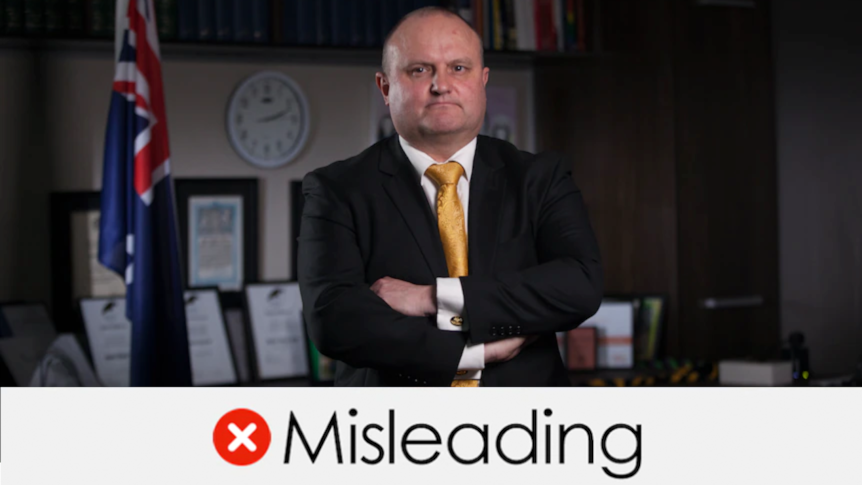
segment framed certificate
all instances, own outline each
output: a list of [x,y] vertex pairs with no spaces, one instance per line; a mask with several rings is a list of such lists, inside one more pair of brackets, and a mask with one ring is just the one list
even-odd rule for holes
[[77,303],[81,298],[102,297],[118,297],[125,294],[125,284],[122,277],[102,266],[98,259],[98,248],[100,217],[100,193],[96,191],[87,192],[60,192],[51,194],[51,262],[52,284],[52,310],[57,331],[61,332],[80,331],[82,326],[77,309]]
[[258,263],[257,246],[258,242],[257,203],[258,192],[256,179],[174,179],[182,248],[185,264],[184,271],[188,287],[192,289],[210,287],[216,287],[223,292],[223,304],[227,307],[239,307],[242,302],[242,288],[245,283],[256,282],[258,275]]
[[189,290],[185,292],[185,302],[192,372],[192,381],[195,386],[228,385],[239,383],[234,359],[231,351],[229,339],[218,291],[214,288],[205,290]]
[[102,384],[109,387],[129,387],[130,379],[131,324],[126,317],[126,304],[124,296],[118,298],[85,298],[80,300],[80,310],[94,367],[97,375]]
[[255,375],[257,381],[307,376],[308,372],[307,350],[302,318],[302,305],[298,285],[295,281],[282,283],[265,283],[247,284],[245,290],[246,308]]
[[[185,291],[187,326],[192,373],[192,383],[196,386],[237,384],[237,376],[217,289]],[[125,298],[89,298],[80,300],[80,308],[96,373],[103,384],[110,387],[127,387],[130,381],[131,347],[131,324],[126,317]]]

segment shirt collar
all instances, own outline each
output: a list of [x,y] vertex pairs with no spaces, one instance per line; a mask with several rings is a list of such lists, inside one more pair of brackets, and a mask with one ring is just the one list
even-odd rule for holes
[[[404,138],[399,135],[399,140],[400,144],[411,164],[416,171],[420,180],[429,166],[437,163],[430,156],[410,145]],[[467,181],[471,180],[472,171],[477,143],[477,138],[473,138],[470,142],[450,157],[448,161],[455,161],[462,165],[464,171],[464,175]]]

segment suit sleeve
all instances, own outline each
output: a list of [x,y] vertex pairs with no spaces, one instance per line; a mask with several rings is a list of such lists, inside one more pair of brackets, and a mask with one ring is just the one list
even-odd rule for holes
[[539,264],[521,271],[512,271],[485,277],[461,277],[465,300],[465,320],[469,321],[470,340],[474,343],[482,343],[510,336],[545,333],[571,330],[596,313],[601,302],[603,287],[603,276],[598,246],[591,228],[581,194],[561,160],[557,160],[541,197],[538,211],[535,244]]
[[464,333],[439,330],[428,318],[406,316],[394,310],[371,290],[364,277],[364,265],[357,241],[353,217],[349,207],[333,188],[333,181],[313,171],[303,179],[304,204],[298,250],[298,274],[304,314],[310,337],[322,354],[358,368],[372,368],[397,375],[419,384],[448,385],[457,368],[466,344]]

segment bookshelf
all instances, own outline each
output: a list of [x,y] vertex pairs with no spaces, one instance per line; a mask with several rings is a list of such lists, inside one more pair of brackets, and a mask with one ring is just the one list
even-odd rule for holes
[[[241,44],[165,41],[160,44],[163,59],[168,60],[186,59],[223,61],[238,60],[253,62],[274,62],[328,65],[378,66],[381,58],[381,48],[375,47],[294,46],[262,44]],[[44,52],[91,53],[99,55],[112,55],[114,47],[112,39],[61,38],[57,37],[0,37],[0,49],[14,49]],[[485,51],[485,64],[492,68],[530,68],[542,65],[571,63],[606,55],[593,52],[588,53],[540,51]]]

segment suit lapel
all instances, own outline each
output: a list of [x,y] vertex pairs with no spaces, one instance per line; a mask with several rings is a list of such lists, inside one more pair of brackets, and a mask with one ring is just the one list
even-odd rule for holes
[[422,253],[431,273],[436,277],[448,277],[448,271],[437,225],[430,207],[420,185],[417,177],[398,140],[398,136],[394,135],[389,140],[387,149],[382,152],[379,165],[380,171],[389,175],[383,183],[383,187],[409,228]]
[[497,242],[498,230],[506,188],[506,182],[501,169],[504,165],[502,158],[488,146],[481,135],[478,140],[470,187],[468,246],[469,270],[470,275],[479,276],[490,275],[493,267]]

